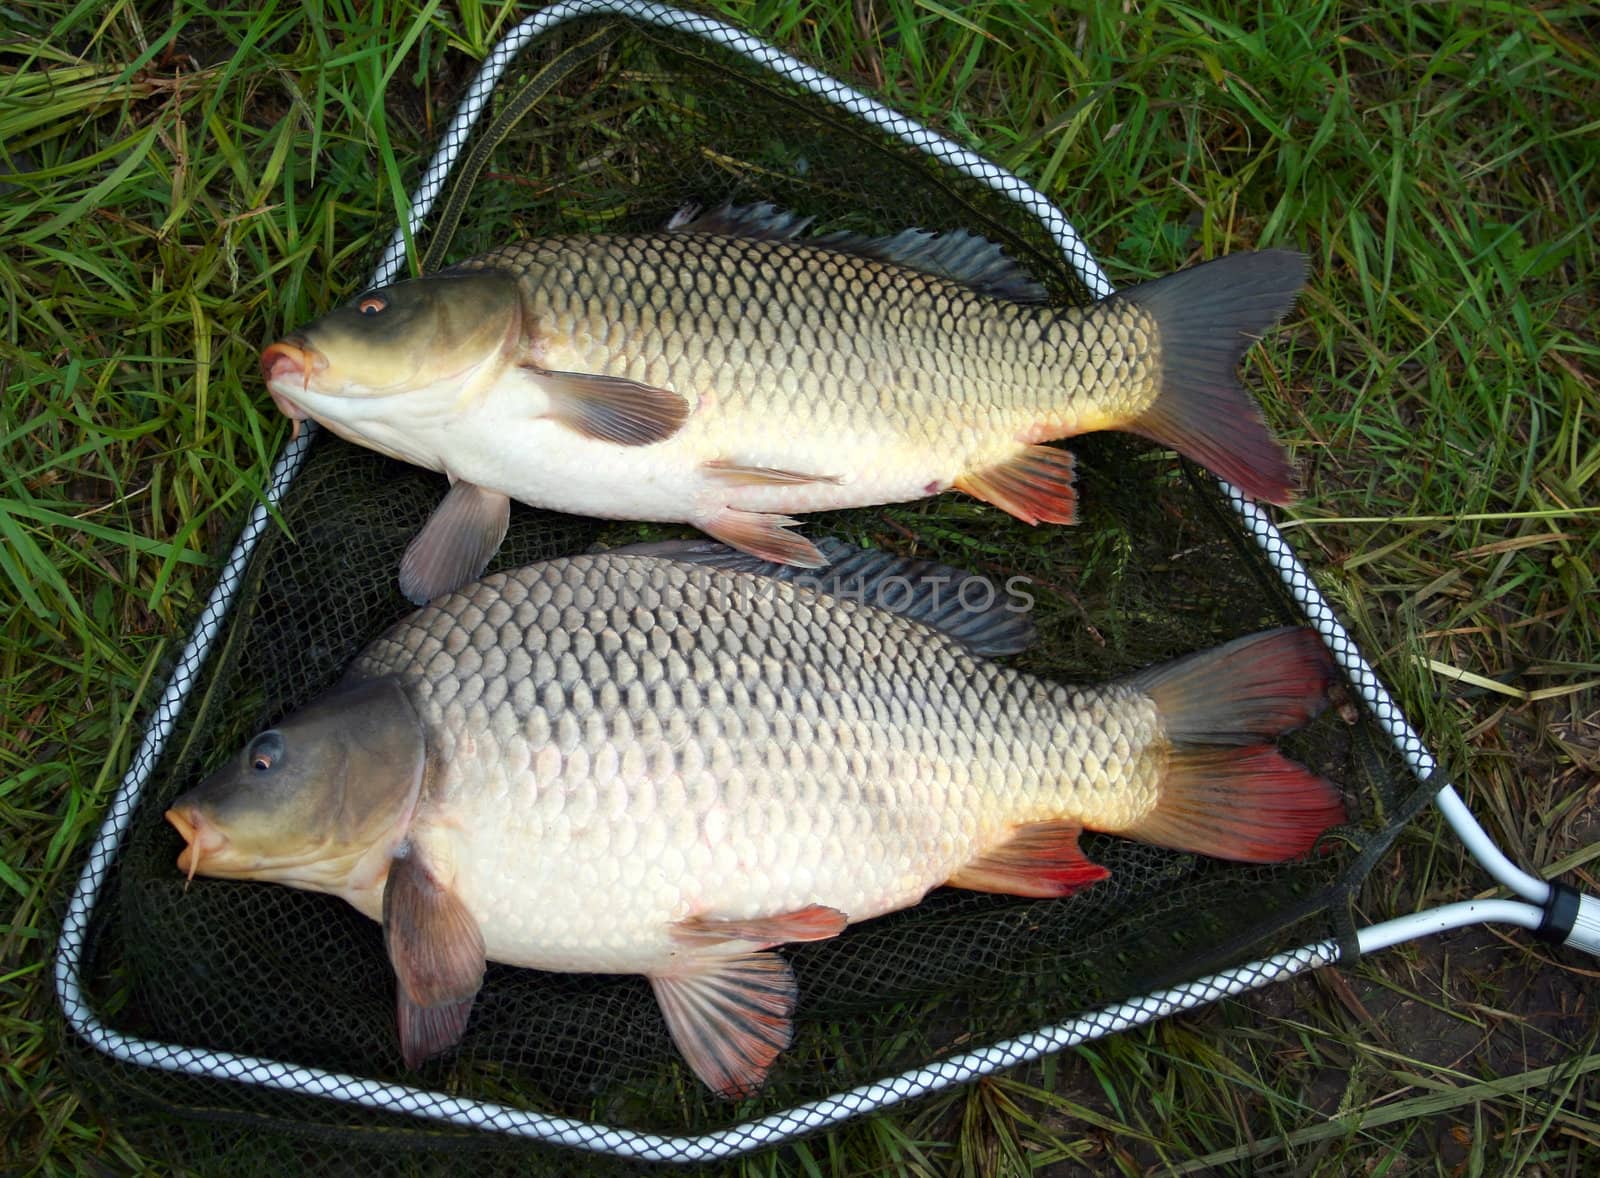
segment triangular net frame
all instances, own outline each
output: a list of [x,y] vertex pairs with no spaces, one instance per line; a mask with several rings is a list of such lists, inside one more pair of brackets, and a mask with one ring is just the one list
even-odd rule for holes
[[[1142,444],[1105,436],[1078,440],[1083,523],[1035,530],[959,497],[806,519],[807,532],[897,548],[991,575],[1028,577],[1045,639],[1016,664],[1053,678],[1098,681],[1267,626],[1303,620],[1316,628],[1349,679],[1349,706],[1289,741],[1290,751],[1345,787],[1352,823],[1309,863],[1250,868],[1099,838],[1086,848],[1113,871],[1110,882],[1069,900],[1042,902],[941,890],[916,908],[855,927],[836,941],[786,949],[802,987],[796,1039],[759,1097],[731,1106],[705,1092],[673,1051],[643,979],[544,974],[492,965],[461,1049],[413,1074],[400,1063],[393,1027],[393,983],[377,927],[336,900],[254,883],[184,882],[174,865],[179,840],[160,818],[165,805],[243,737],[327,688],[368,640],[410,609],[393,587],[398,557],[441,493],[439,478],[310,432],[286,447],[268,492],[290,534],[253,511],[162,694],[77,885],[61,935],[55,980],[69,1024],[85,1044],[72,1062],[116,1106],[208,1121],[209,1131],[178,1130],[186,1159],[281,1172],[308,1138],[334,1142],[351,1170],[415,1169],[418,1150],[479,1150],[479,1168],[563,1170],[572,1147],[621,1158],[692,1162],[736,1155],[1421,933],[1486,919],[1508,920],[1593,950],[1600,937],[1594,901],[1522,874],[1483,837],[1282,536],[1256,504]],[[655,228],[686,199],[761,199],[816,214],[821,229],[967,228],[999,240],[1063,302],[1104,296],[1112,288],[1062,213],[1016,177],[752,37],[693,12],[617,1],[562,3],[530,17],[493,50],[416,191],[409,230],[420,237],[451,168],[518,78],[570,59],[575,72],[540,98],[550,131],[507,138],[495,157],[524,176],[553,178],[471,218],[449,252],[453,261],[517,235]],[[1527,900],[1458,905],[1358,931],[1346,922],[1346,901],[1396,830],[1433,794],[1484,865]],[[518,507],[497,568],[584,551],[600,532],[594,522]],[[376,286],[399,274],[405,236],[398,232],[373,277]],[[249,1124],[264,1145],[242,1160],[226,1128]],[[607,541],[668,534],[668,529],[610,529]],[[557,152],[582,168],[546,168]]]

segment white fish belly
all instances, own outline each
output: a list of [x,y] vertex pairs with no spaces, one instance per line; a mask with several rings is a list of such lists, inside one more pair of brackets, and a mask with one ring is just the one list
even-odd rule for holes
[[[901,772],[890,771],[861,790],[828,790],[809,777],[770,776],[761,756],[733,756],[748,767],[724,766],[725,774],[599,782],[580,771],[595,758],[571,757],[560,782],[539,782],[537,797],[481,817],[452,806],[457,830],[455,890],[481,925],[490,959],[537,968],[589,972],[654,972],[667,966],[682,948],[672,931],[680,921],[760,918],[825,904],[858,921],[912,904],[974,857],[1000,824],[969,806],[941,814],[925,804],[884,804],[889,797],[935,799],[922,783],[942,776],[934,767],[906,758]],[[556,754],[549,745],[534,758],[553,765]],[[801,756],[796,760],[841,762],[843,756]]]
[[[920,498],[944,490],[962,472],[962,454],[933,455],[927,446],[887,431],[831,437],[755,414],[742,405],[692,399],[692,414],[675,436],[651,445],[628,446],[588,437],[546,415],[550,407],[535,378],[512,371],[478,402],[436,426],[430,437],[439,470],[530,504],[598,517],[694,523],[725,507],[767,513],[801,513]],[[728,465],[772,469],[812,480],[770,483],[719,470]]]

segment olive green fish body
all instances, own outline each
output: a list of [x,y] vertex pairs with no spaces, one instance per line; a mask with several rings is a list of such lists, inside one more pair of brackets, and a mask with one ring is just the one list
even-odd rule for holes
[[951,482],[968,468],[1031,441],[1077,433],[1136,418],[1156,398],[1159,362],[1149,316],[1133,304],[1110,302],[1087,308],[1059,309],[1000,300],[951,280],[869,257],[787,241],[681,232],[629,237],[560,238],[506,247],[467,265],[516,273],[528,304],[527,329],[547,368],[604,373],[679,392],[695,405],[685,429],[702,461],[755,449],[775,459],[796,455],[796,434],[821,436],[852,472],[882,457],[923,467],[937,455]]

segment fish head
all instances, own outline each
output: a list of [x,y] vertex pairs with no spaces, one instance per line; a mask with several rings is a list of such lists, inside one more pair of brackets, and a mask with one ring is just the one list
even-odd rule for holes
[[521,289],[514,274],[488,269],[435,274],[373,290],[269,345],[260,356],[263,376],[278,408],[297,423],[310,417],[338,429],[356,409],[349,403],[434,390],[454,399],[479,376],[496,372],[519,348],[523,320]]
[[241,751],[173,803],[164,816],[186,840],[176,865],[191,879],[197,874],[222,878],[270,880],[317,891],[346,892],[372,886],[404,839],[421,789],[427,759],[424,729],[411,703],[395,679],[383,678],[337,689],[250,740]]

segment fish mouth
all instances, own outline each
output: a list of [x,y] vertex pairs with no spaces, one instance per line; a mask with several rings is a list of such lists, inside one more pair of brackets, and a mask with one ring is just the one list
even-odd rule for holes
[[185,840],[185,847],[178,857],[177,866],[186,876],[186,884],[192,881],[202,862],[208,857],[214,860],[220,852],[226,848],[228,841],[224,834],[208,823],[197,807],[190,805],[175,806],[164,813],[165,818]]
[[279,386],[298,381],[302,389],[309,390],[310,376],[328,368],[328,359],[302,336],[289,336],[270,345],[262,351],[260,362],[263,377],[274,402],[281,412],[293,422],[291,438],[298,438],[301,427],[300,423],[310,416],[307,411],[289,397]]

